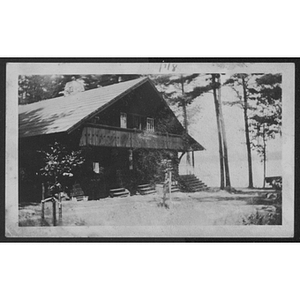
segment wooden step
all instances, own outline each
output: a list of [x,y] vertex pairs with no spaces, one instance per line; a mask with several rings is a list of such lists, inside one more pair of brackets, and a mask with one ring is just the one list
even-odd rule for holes
[[126,197],[130,195],[130,193],[127,189],[123,188],[113,188],[115,189],[110,189],[109,193],[110,197]]
[[123,191],[126,189],[124,188],[113,188],[109,190],[111,191],[109,192],[116,192]]
[[194,183],[189,183],[187,184],[191,187],[196,187],[200,186],[201,187],[205,185],[204,183],[196,182]]
[[153,190],[143,191],[142,194],[143,195],[155,194],[156,192],[156,190],[151,189]]
[[147,187],[139,188],[138,187],[139,190],[144,191],[153,190],[154,188],[150,186]]
[[138,185],[138,188],[148,187],[152,185],[149,184],[142,184]]
[[188,192],[196,192],[205,190],[207,187],[204,182],[203,182],[196,177],[196,176],[192,174],[187,174],[189,175],[180,175],[180,183],[183,189],[184,190]]
[[187,184],[192,185],[201,184],[205,184],[203,182],[199,181],[195,181],[197,180],[193,181],[183,181]]
[[150,184],[145,183],[143,184],[138,185],[138,192],[142,195],[144,195],[155,194],[156,192],[155,188]]

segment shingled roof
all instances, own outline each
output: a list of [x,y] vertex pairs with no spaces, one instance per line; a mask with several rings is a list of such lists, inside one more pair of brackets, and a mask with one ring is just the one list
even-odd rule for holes
[[41,101],[25,105],[19,105],[19,137],[25,137],[64,132],[69,131],[78,123],[89,118],[93,114],[100,109],[104,109],[109,104],[113,103],[148,80],[147,78],[139,78],[137,79],[128,81],[90,90],[66,97],[64,96]]
[[[137,79],[123,82],[82,92],[68,96],[63,96],[24,105],[19,105],[19,136],[21,138],[55,133],[70,132],[80,124],[117,101],[121,98],[146,82],[152,82],[147,78],[143,77]],[[195,150],[203,150],[204,148],[195,140],[189,135],[187,136],[190,146]]]

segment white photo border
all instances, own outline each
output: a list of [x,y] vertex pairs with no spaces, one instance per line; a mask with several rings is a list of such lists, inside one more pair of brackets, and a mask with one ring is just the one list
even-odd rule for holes
[[[60,237],[83,237],[110,238],[114,237],[131,238],[146,238],[161,237],[174,238],[178,237],[197,238],[292,238],[294,234],[294,176],[295,122],[294,118],[295,112],[295,64],[282,62],[250,63],[243,63],[219,62],[215,63],[195,62],[175,62],[149,63],[140,62],[134,63],[117,62],[83,63],[72,62],[46,63],[40,62],[34,63],[29,62],[7,63],[6,100],[6,153],[5,220],[5,231],[6,237]],[[170,74],[171,72],[178,73],[275,73],[282,73],[283,109],[282,134],[283,138],[282,149],[283,191],[283,216],[282,225],[270,226],[144,226],[87,226],[37,227],[18,227],[18,220],[18,95],[18,75],[74,74],[159,74]]]

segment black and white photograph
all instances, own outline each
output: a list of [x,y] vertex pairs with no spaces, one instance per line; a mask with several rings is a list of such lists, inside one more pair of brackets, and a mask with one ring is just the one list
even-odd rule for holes
[[8,63],[7,68],[7,110],[6,161],[7,166],[6,205],[6,237],[221,237],[292,237],[294,228],[294,114],[295,72],[293,63],[245,63],[182,63],[178,62],[144,63]]
[[0,213],[0,237],[1,292],[3,299],[108,299],[152,300],[169,299],[206,300],[297,299],[299,282],[296,272],[300,269],[299,252],[300,233],[298,128],[300,121],[299,94],[300,90],[299,9],[292,3],[223,1],[148,1],[61,1],[41,2],[33,1],[3,1],[1,18],[0,79],[2,139],[0,157],[3,168]]

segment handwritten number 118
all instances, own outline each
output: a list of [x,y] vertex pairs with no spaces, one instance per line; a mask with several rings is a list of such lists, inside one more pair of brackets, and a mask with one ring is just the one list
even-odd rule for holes
[[159,72],[166,70],[170,71],[175,72],[177,67],[177,64],[165,63],[163,63],[160,65]]

